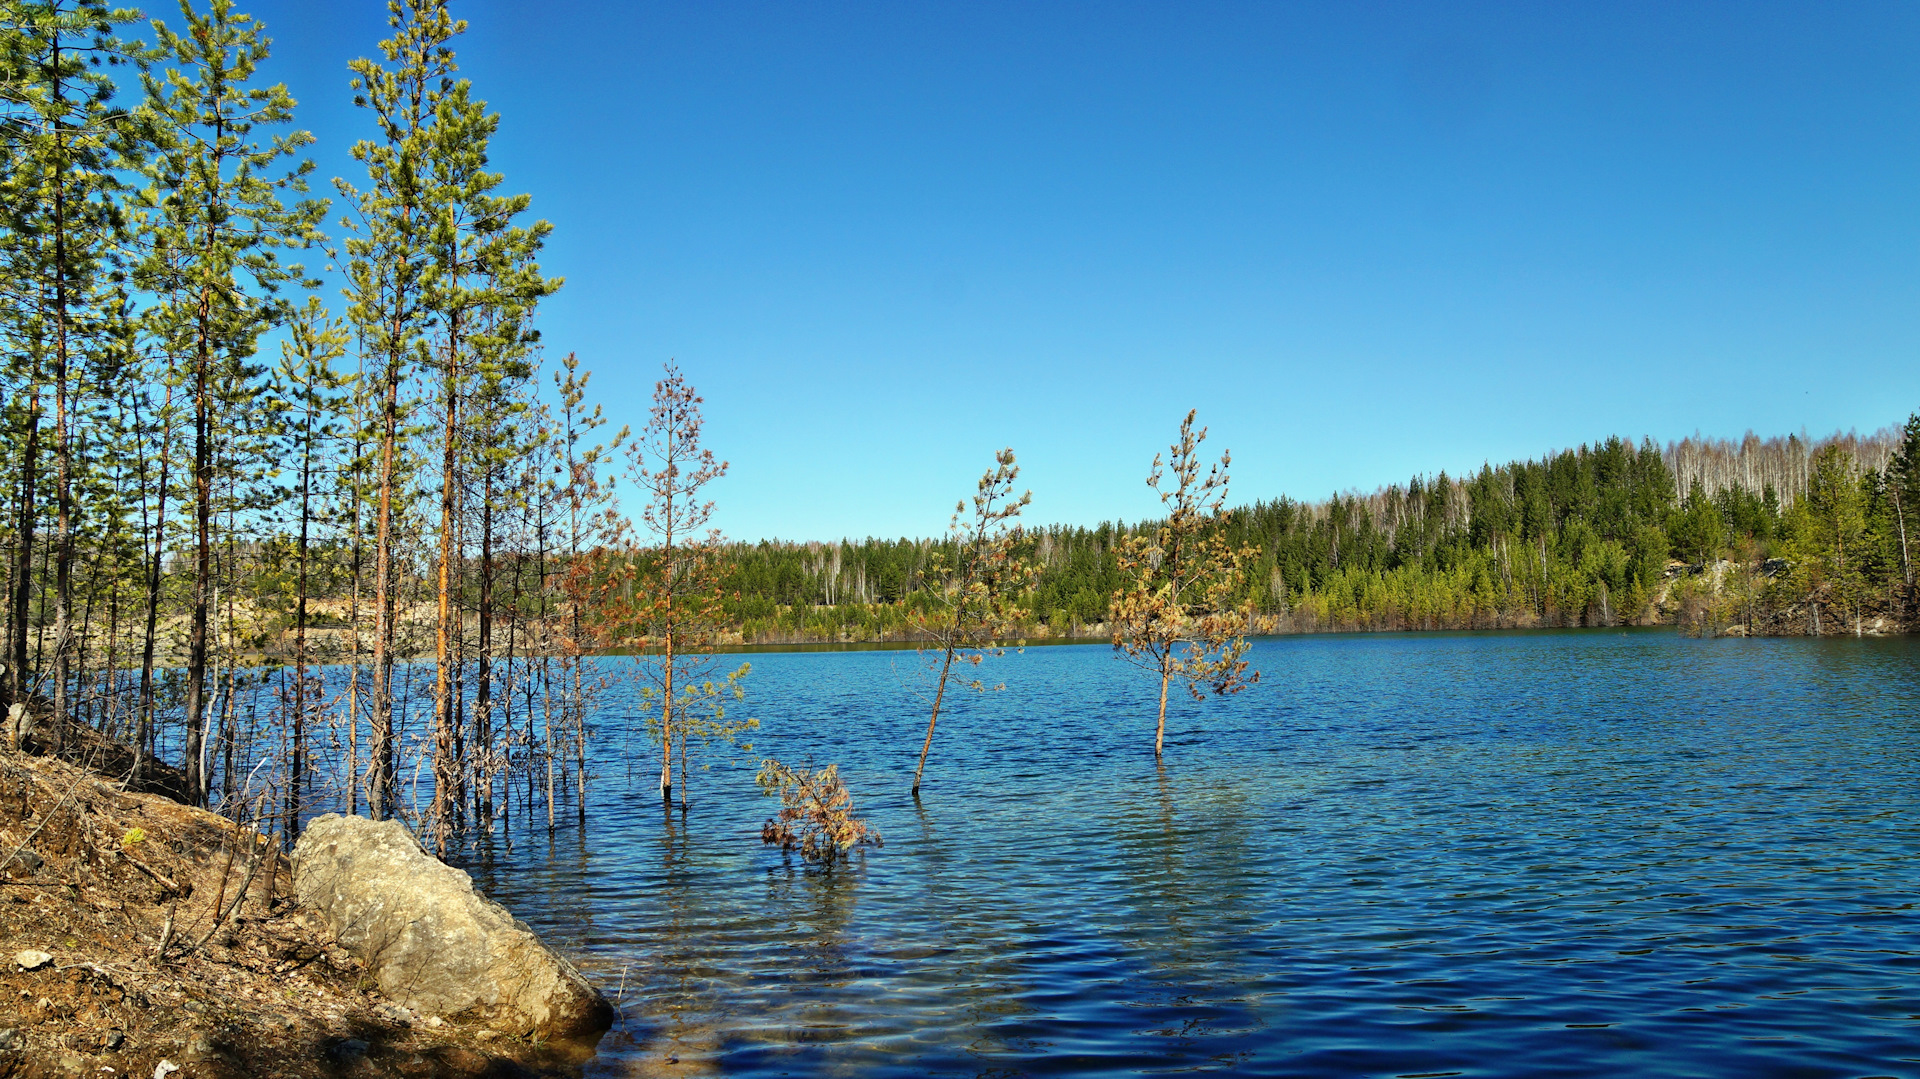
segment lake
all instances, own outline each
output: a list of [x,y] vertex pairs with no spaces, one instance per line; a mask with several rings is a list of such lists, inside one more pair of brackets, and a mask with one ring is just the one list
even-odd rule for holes
[[598,741],[587,826],[517,833],[514,851],[468,865],[480,882],[620,998],[620,1016],[589,1075],[1084,1075],[1206,1071],[1293,1076],[1920,1076],[1920,824],[1920,645],[1913,640],[1692,640],[1668,631],[1293,637],[1255,643],[1262,683],[1233,700],[1173,703],[1163,764],[1152,757],[1154,685],[1099,645],[1032,648],[982,668],[1005,692],[960,695],[937,733],[919,806],[907,794],[925,723],[912,651],[752,655],[749,705],[760,755],[838,763],[885,846],[828,873],[761,846],[758,829],[775,804],[755,789],[751,761],[695,773],[689,814],[661,812],[652,747],[620,744],[611,718]]

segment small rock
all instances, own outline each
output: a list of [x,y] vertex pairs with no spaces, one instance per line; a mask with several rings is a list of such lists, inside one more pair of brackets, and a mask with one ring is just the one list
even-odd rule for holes
[[476,1039],[482,1041],[488,1041],[496,1039],[500,1036],[499,1032],[491,1029],[482,1029],[475,1034]]
[[25,1040],[17,1030],[13,1028],[0,1029],[0,1051],[10,1051],[24,1048]]
[[44,859],[35,852],[29,849],[23,849],[13,856],[10,865],[18,865],[30,871],[40,868],[44,863]]
[[109,1051],[118,1051],[125,1042],[125,1033],[119,1030],[112,1030],[104,1037],[104,1047]]
[[183,1050],[185,1057],[190,1060],[211,1058],[220,1055],[220,1049],[213,1040],[204,1034],[196,1034],[189,1038]]
[[155,1067],[152,1079],[165,1079],[173,1072],[180,1070],[179,1066],[169,1060],[162,1059]]
[[208,1008],[202,1001],[189,999],[182,1006],[185,1010],[195,1013],[204,1013]]
[[437,1029],[443,1025],[443,1020],[438,1014],[425,1019],[425,1025],[430,1028]]
[[53,956],[47,952],[29,949],[18,952],[15,958],[19,966],[24,970],[30,971],[37,970],[49,965],[53,962]]
[[364,1056],[370,1045],[362,1039],[348,1038],[335,1041],[327,1046],[324,1052],[329,1060],[337,1064],[349,1064]]

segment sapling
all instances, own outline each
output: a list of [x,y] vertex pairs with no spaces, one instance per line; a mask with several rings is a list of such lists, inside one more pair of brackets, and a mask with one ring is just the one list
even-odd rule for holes
[[[1124,582],[1111,598],[1112,644],[1118,655],[1157,677],[1159,686],[1155,757],[1162,754],[1169,686],[1181,680],[1197,701],[1209,691],[1220,697],[1239,692],[1260,679],[1244,658],[1248,646],[1242,634],[1251,612],[1232,603],[1257,552],[1249,547],[1235,548],[1221,532],[1231,456],[1228,452],[1202,476],[1198,448],[1208,432],[1192,430],[1196,412],[1189,410],[1167,466],[1157,454],[1146,483],[1158,493],[1169,515],[1157,528],[1124,538],[1117,555]],[[1170,491],[1160,487],[1170,466],[1176,486]]]

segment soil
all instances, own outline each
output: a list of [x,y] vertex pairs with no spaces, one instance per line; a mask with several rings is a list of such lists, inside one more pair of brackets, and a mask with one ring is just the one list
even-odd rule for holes
[[319,919],[291,903],[288,866],[276,843],[217,815],[150,794],[134,793],[65,762],[0,748],[0,1039],[0,1078],[137,1076],[141,1079],[251,1079],[576,1076],[592,1047],[532,1044],[494,1031],[406,1010],[374,991],[359,962],[339,947]]

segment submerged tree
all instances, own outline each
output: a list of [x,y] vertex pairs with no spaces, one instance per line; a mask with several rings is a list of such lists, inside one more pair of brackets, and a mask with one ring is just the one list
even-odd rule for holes
[[[980,477],[970,519],[966,519],[967,503],[958,503],[949,526],[948,550],[936,550],[923,576],[912,624],[924,638],[920,653],[929,658],[934,686],[928,725],[912,783],[912,795],[918,798],[922,775],[944,699],[956,664],[978,667],[989,654],[997,654],[992,646],[1028,614],[1014,604],[1031,585],[1038,570],[1015,553],[1024,533],[1014,522],[1031,500],[1031,491],[1013,499],[1013,485],[1019,471],[1011,448],[996,453],[996,467]],[[986,684],[976,677],[967,684],[976,691],[985,691]]]
[[763,843],[779,846],[783,852],[799,852],[803,859],[828,866],[846,859],[856,847],[883,845],[880,833],[854,815],[855,802],[834,764],[816,771],[796,768],[770,758],[763,761],[756,779],[764,794],[781,798],[781,810],[765,822],[762,832]]
[[716,504],[702,495],[705,486],[725,475],[727,464],[701,445],[703,400],[671,362],[656,386],[647,424],[628,446],[628,475],[645,497],[638,519],[655,543],[608,570],[600,590],[602,615],[622,642],[648,650],[638,661],[648,683],[646,700],[658,703],[658,728],[662,751],[660,786],[663,803],[672,800],[676,748],[684,762],[688,714],[697,708],[708,713],[708,731],[732,740],[724,716],[724,700],[741,696],[745,665],[719,681],[713,647],[726,619],[722,590],[721,535],[708,527]]
[[[1182,680],[1196,700],[1204,699],[1204,689],[1220,697],[1238,692],[1260,679],[1244,658],[1248,646],[1243,635],[1249,613],[1231,604],[1256,553],[1251,547],[1234,547],[1222,530],[1229,478],[1230,451],[1202,477],[1198,451],[1207,429],[1192,430],[1196,412],[1188,412],[1166,467],[1157,454],[1147,482],[1159,495],[1168,517],[1154,529],[1123,538],[1117,556],[1124,582],[1111,599],[1112,641],[1117,654],[1159,678],[1155,757],[1162,753],[1168,691],[1174,679]],[[1171,491],[1161,487],[1169,466],[1176,484]]]
[[287,777],[282,831],[289,839],[298,838],[306,783],[308,723],[321,695],[321,681],[310,674],[311,656],[308,643],[312,527],[315,521],[314,479],[323,442],[339,436],[330,423],[343,389],[349,385],[349,377],[333,369],[333,361],[344,355],[349,337],[343,325],[329,317],[317,297],[310,297],[289,322],[289,339],[282,343],[282,363],[274,374],[287,412],[288,439],[295,484],[297,530],[295,534],[293,684],[289,705]]

